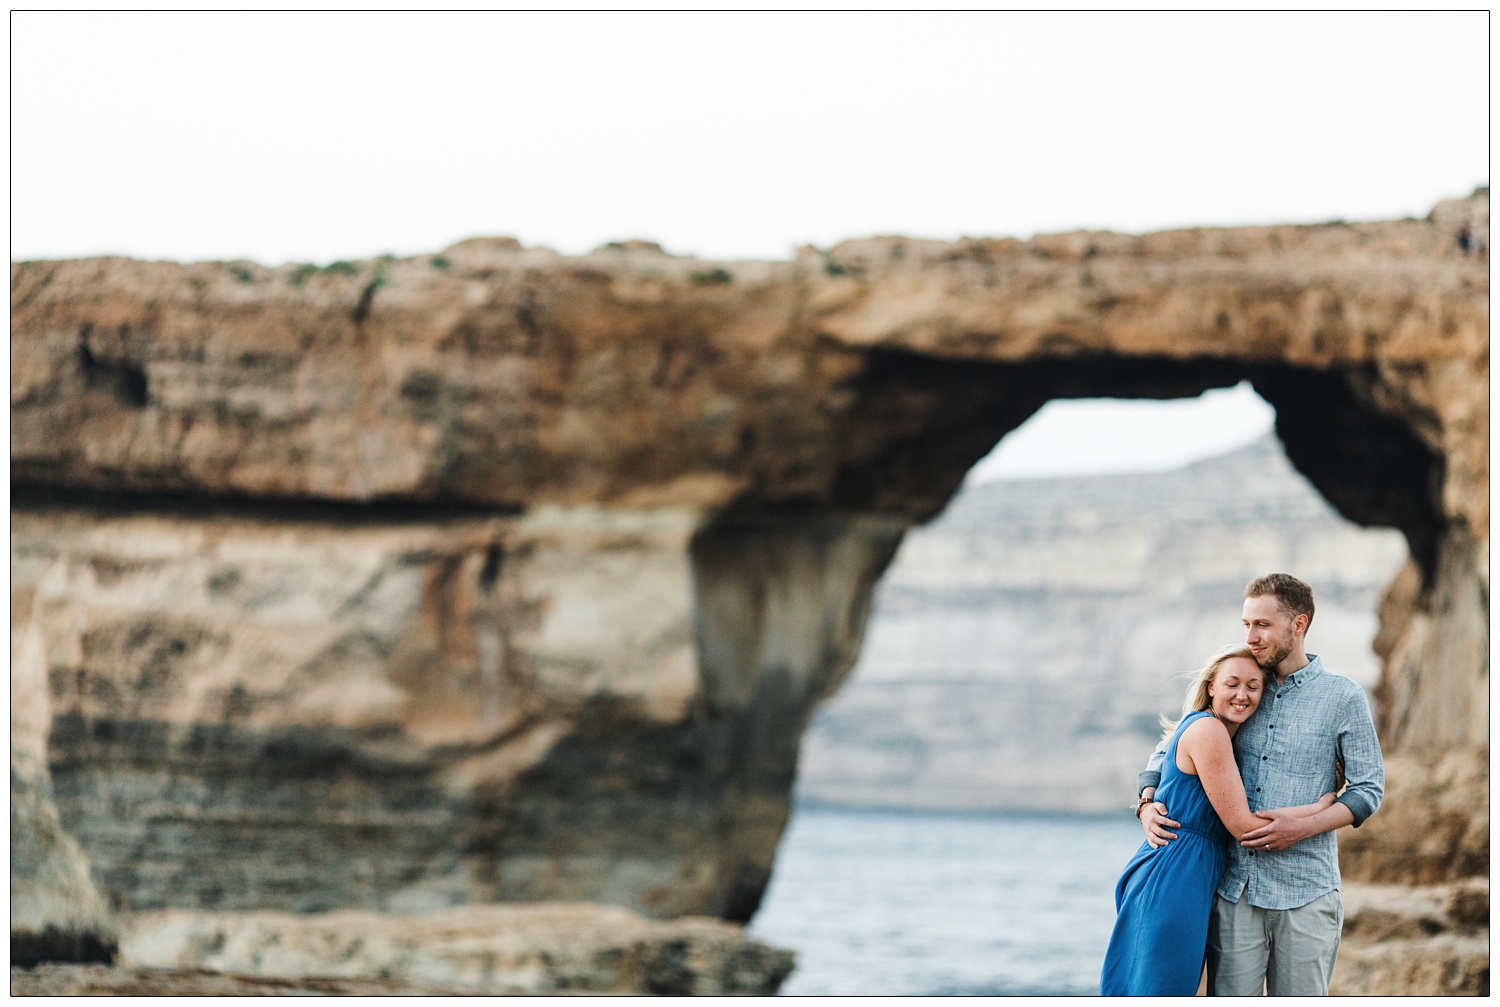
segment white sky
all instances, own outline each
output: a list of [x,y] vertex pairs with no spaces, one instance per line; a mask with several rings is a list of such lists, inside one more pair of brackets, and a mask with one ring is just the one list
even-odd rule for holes
[[1125,401],[1106,399],[1053,400],[1008,436],[969,472],[968,481],[975,483],[1006,479],[1038,478],[1085,473],[1164,471],[1241,447],[1272,431],[1275,410],[1255,393],[1247,381],[1232,388],[1211,390],[1193,399]]
[[[115,254],[184,260],[249,258],[267,264],[430,252],[469,236],[505,234],[571,254],[632,236],[658,241],[670,252],[722,258],[786,258],[797,245],[892,233],[944,239],[1099,228],[1138,232],[1169,227],[1417,216],[1488,181],[1488,14],[1481,13],[1190,14],[165,14],[24,12],[11,14],[12,259]],[[1222,447],[1241,443],[1254,406],[1241,395],[1209,395],[1191,420],[1157,402],[1113,407],[1090,439],[1069,435],[1035,451],[1064,459],[1167,408],[1175,430],[1223,430]],[[1117,464],[1157,438],[1141,435],[1102,452]],[[1071,410],[1105,407],[1059,402],[1033,420],[1040,427]]]

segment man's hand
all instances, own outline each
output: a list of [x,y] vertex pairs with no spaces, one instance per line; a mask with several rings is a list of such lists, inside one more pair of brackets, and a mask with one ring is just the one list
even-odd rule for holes
[[1307,817],[1300,818],[1275,810],[1255,812],[1255,817],[1266,820],[1265,824],[1240,836],[1240,845],[1254,850],[1265,849],[1271,851],[1283,850],[1311,835],[1306,829]]
[[1180,827],[1180,823],[1166,818],[1167,809],[1160,801],[1143,806],[1139,817],[1146,835],[1147,842],[1154,848],[1164,847],[1170,841],[1178,838],[1176,833],[1167,830]]

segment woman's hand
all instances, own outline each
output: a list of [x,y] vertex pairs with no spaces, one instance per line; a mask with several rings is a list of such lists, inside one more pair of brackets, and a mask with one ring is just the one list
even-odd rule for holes
[[1305,830],[1304,818],[1288,813],[1287,808],[1255,812],[1256,817],[1266,822],[1258,828],[1244,833],[1240,838],[1240,845],[1253,850],[1281,851],[1312,834]]
[[1255,818],[1265,820],[1263,825],[1240,835],[1240,845],[1252,849],[1265,849],[1273,852],[1285,849],[1304,839],[1352,822],[1352,812],[1345,809],[1342,821],[1324,818],[1321,825],[1314,820],[1338,803],[1334,792],[1327,792],[1314,804],[1255,812]]

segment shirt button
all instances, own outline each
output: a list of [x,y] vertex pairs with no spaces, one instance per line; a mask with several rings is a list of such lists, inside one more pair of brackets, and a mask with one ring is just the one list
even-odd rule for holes
[[1274,724],[1270,725],[1269,724],[1269,729],[1274,729]]
[[1264,756],[1263,754],[1262,760],[1265,761],[1268,759],[1268,756]]
[[1257,786],[1256,791],[1257,793],[1261,792],[1262,788],[1258,787]]

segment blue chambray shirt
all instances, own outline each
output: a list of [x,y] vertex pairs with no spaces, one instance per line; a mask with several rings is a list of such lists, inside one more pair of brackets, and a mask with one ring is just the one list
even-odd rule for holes
[[[1236,731],[1234,746],[1251,811],[1313,803],[1335,786],[1335,760],[1344,764],[1348,788],[1337,800],[1349,807],[1356,828],[1378,809],[1384,790],[1383,761],[1365,693],[1354,681],[1326,672],[1318,655],[1309,654],[1309,664],[1265,691],[1257,711]],[[1251,905],[1272,910],[1294,909],[1340,887],[1335,830],[1308,838],[1282,851],[1249,850],[1234,842],[1217,894],[1234,903],[1247,893]],[[1158,784],[1165,749],[1158,747],[1138,781],[1140,789]]]

